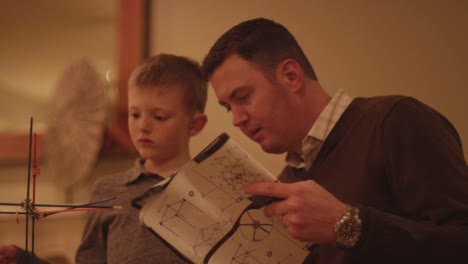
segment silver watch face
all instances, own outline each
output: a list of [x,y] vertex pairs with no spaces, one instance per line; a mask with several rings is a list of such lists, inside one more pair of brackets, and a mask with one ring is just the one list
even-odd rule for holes
[[357,223],[350,219],[347,219],[349,220],[345,222],[339,227],[340,236],[343,240],[350,241],[354,240],[360,233],[360,224]]
[[360,237],[361,231],[361,221],[359,218],[359,212],[357,208],[350,208],[344,217],[337,223],[335,227],[335,231],[337,235],[337,244],[342,247],[346,248],[350,248],[356,244]]

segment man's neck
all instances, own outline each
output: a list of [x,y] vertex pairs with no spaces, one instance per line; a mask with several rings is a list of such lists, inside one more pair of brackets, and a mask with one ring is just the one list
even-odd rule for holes
[[327,93],[317,81],[309,80],[306,83],[306,87],[303,99],[302,120],[302,126],[300,130],[302,134],[302,137],[297,139],[295,146],[291,151],[301,156],[303,152],[302,147],[302,142],[307,136],[310,130],[313,126],[322,112],[329,103],[332,97]]

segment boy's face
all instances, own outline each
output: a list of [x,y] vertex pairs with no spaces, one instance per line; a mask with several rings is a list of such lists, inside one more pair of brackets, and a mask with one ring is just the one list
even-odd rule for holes
[[259,144],[264,151],[272,153],[282,153],[290,150],[291,142],[295,141],[290,130],[294,130],[293,122],[294,114],[292,111],[294,102],[288,88],[280,82],[273,82],[266,78],[263,73],[257,65],[243,59],[239,56],[235,54],[226,58],[224,62],[214,71],[210,80],[220,104],[232,112],[232,121],[233,125],[238,127],[250,138]]
[[165,162],[187,153],[190,136],[190,128],[194,114],[190,114],[183,102],[183,95],[181,90],[177,87],[130,87],[128,96],[129,116],[128,122],[130,135],[133,143],[142,158],[154,160],[156,162]]

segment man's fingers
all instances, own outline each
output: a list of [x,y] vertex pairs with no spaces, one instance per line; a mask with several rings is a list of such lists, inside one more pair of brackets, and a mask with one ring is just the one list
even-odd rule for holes
[[290,192],[289,184],[284,183],[272,182],[256,182],[258,183],[253,183],[249,184],[244,187],[244,192],[251,195],[260,195],[273,197],[282,198],[284,199],[289,197],[291,190]]
[[244,188],[245,193],[256,196],[265,196],[270,197],[279,198],[279,201],[275,201],[268,205],[264,207],[265,215],[269,217],[273,216],[277,216],[284,215],[288,213],[288,199],[293,192],[294,187],[293,184],[273,182],[257,182],[246,185]]
[[265,214],[267,217],[278,216],[284,215],[288,213],[287,201],[285,200],[281,201],[275,202],[265,207],[264,210]]

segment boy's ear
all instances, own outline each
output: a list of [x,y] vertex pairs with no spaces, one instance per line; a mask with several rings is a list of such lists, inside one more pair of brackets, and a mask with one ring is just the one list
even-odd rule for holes
[[194,136],[201,132],[207,122],[207,115],[203,113],[195,113],[191,124],[189,132],[190,132],[190,136]]

